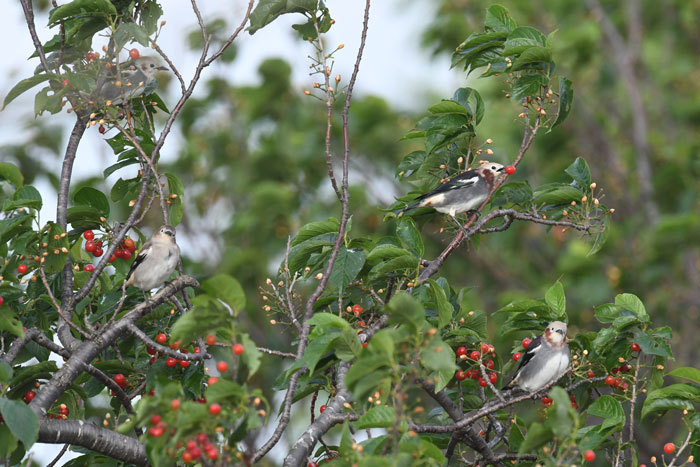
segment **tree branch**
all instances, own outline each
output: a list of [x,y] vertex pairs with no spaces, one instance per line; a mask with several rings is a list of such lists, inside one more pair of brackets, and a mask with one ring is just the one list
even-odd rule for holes
[[197,353],[189,353],[185,354],[176,350],[174,350],[169,347],[157,343],[148,337],[142,330],[132,323],[128,323],[126,326],[129,332],[130,332],[147,345],[155,349],[162,354],[181,360],[192,361],[201,361],[205,359],[211,358],[211,355],[207,353],[205,349]]
[[128,463],[145,466],[149,464],[144,446],[136,439],[83,421],[43,419],[40,423],[38,441],[42,443],[50,443],[54,444],[67,443],[82,446],[105,455]]

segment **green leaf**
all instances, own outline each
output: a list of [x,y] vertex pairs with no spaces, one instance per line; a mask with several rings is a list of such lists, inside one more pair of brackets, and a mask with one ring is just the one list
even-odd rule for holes
[[549,288],[545,295],[545,301],[552,311],[558,318],[566,318],[566,302],[563,285],[558,280],[553,286]]
[[291,13],[301,13],[308,12],[313,14],[318,9],[317,0],[260,0],[252,12],[249,19],[250,25],[247,29],[251,35],[273,21],[281,15]]
[[391,259],[403,256],[411,256],[410,251],[392,244],[384,243],[376,246],[367,256],[366,260],[368,264],[374,266],[388,259]]
[[[455,355],[450,346],[448,345],[436,334],[430,340],[427,344],[421,346],[419,359],[423,367],[433,371],[449,371],[453,373],[458,369],[455,363]],[[435,387],[436,391],[442,390],[442,388]]]
[[168,181],[168,185],[169,193],[173,194],[177,194],[179,196],[184,196],[184,185],[176,175],[169,173],[164,174]]
[[525,68],[534,63],[543,63],[548,64],[552,59],[552,54],[551,50],[545,47],[529,47],[520,54],[518,58],[513,62],[512,71],[517,71]]
[[339,250],[329,278],[329,284],[341,291],[345,289],[349,283],[353,281],[364,265],[365,261],[365,254],[363,250],[349,250],[342,246]]
[[[387,306],[387,311],[390,315],[389,324],[407,324],[416,329],[420,329],[426,323],[425,318],[425,312],[423,306],[412,296],[405,292],[401,292],[392,297]],[[373,338],[370,342],[374,340]]]
[[40,210],[42,206],[42,199],[38,190],[32,186],[26,184],[14,192],[13,200],[6,199],[3,205],[3,211],[13,210],[22,207],[30,208]]
[[95,207],[79,205],[81,206],[75,206],[68,208],[67,215],[67,222],[77,229],[88,229],[97,228],[102,224],[100,219],[101,215],[100,213]]
[[131,165],[138,164],[138,160],[135,158],[128,158],[110,166],[105,169],[103,173],[104,178],[106,178],[113,173],[118,170],[124,167]]
[[258,349],[254,341],[246,334],[242,334],[239,336],[241,345],[243,345],[244,351],[240,356],[243,364],[247,366],[249,370],[248,379],[249,379],[256,373],[260,366],[262,354]]
[[531,187],[527,182],[512,182],[502,185],[491,199],[491,205],[498,207],[502,207],[510,205],[523,205],[533,199],[533,193]]
[[351,325],[347,321],[340,317],[331,313],[324,312],[320,313],[316,313],[309,319],[308,323],[311,325],[324,327],[328,326],[335,327],[341,329],[351,329]]
[[388,273],[396,273],[408,269],[416,269],[418,266],[418,260],[414,257],[410,255],[404,255],[379,263],[370,270],[370,277],[375,278]]
[[39,425],[38,419],[34,412],[23,402],[16,400],[11,400],[4,398],[0,398],[0,411],[6,424],[14,435],[23,443],[25,449],[28,450],[36,441],[38,437]]
[[534,28],[529,26],[521,26],[511,31],[504,44],[504,49],[501,55],[508,56],[517,54],[521,54],[530,47],[542,47],[546,46],[546,38],[541,32]]
[[5,458],[11,455],[15,450],[17,448],[18,442],[17,438],[13,435],[8,426],[4,424],[0,424],[0,457]]
[[649,316],[641,300],[634,294],[624,293],[616,296],[615,301],[615,305],[632,312],[636,315],[639,320],[646,323],[650,320]]
[[17,83],[9,92],[5,97],[2,110],[4,110],[7,105],[20,95],[38,84],[50,79],[57,78],[53,73],[49,74],[41,73],[25,79]]
[[537,204],[567,204],[573,201],[579,201],[583,195],[580,190],[570,185],[557,183],[553,183],[544,185],[536,189],[534,195],[535,196],[533,201]]
[[563,439],[569,436],[574,427],[573,410],[571,406],[571,402],[568,394],[562,387],[555,387],[550,390],[549,394],[553,401],[553,405],[547,411],[547,424],[557,438]]
[[12,310],[5,308],[0,313],[0,330],[6,331],[20,338],[22,338],[24,334],[23,328],[23,324]]
[[568,174],[573,178],[576,183],[582,190],[587,191],[591,183],[591,177],[590,170],[586,161],[582,157],[577,157],[576,160],[564,171]]
[[145,29],[133,22],[126,22],[121,24],[120,24],[114,35],[115,42],[117,43],[117,47],[121,49],[125,45],[129,42],[133,41],[137,42],[147,48],[150,44],[149,35]]
[[44,111],[48,111],[52,114],[56,114],[62,110],[62,98],[66,91],[66,87],[59,90],[55,90],[48,86],[41,89],[35,96],[34,108],[35,116],[41,115]]
[[497,4],[489,7],[487,11],[484,24],[487,29],[498,32],[510,32],[517,28],[517,24],[516,23],[509,14],[508,10],[502,6]]
[[339,221],[334,218],[327,219],[329,220],[312,222],[303,226],[291,243],[292,248],[306,241],[318,236],[330,233],[337,233],[339,230]]
[[110,208],[108,198],[100,191],[88,186],[84,186],[75,193],[73,197],[74,204],[91,206],[98,210],[102,216],[107,217],[109,216]]
[[[484,102],[477,90],[467,87],[457,89],[454,94],[452,100],[460,104],[467,109],[469,115],[473,117],[476,125],[480,124],[485,112],[485,107]],[[473,112],[469,102],[473,98],[474,111]]]
[[521,453],[525,453],[530,452],[542,446],[552,439],[553,434],[550,428],[539,423],[533,423],[528,429],[524,440],[520,446],[519,451]]
[[73,0],[73,1],[55,8],[50,12],[49,21],[49,26],[53,26],[62,20],[66,20],[74,18],[89,17],[94,17],[107,18],[117,15],[117,11],[113,4],[108,0]]
[[668,375],[674,377],[687,379],[696,383],[700,384],[700,369],[695,368],[691,367],[679,367],[670,372]]
[[462,105],[452,100],[443,99],[442,101],[429,107],[428,111],[434,114],[451,113],[455,113],[464,115],[468,115],[469,113],[466,108]]
[[12,377],[13,373],[12,367],[3,360],[0,360],[0,382],[4,383],[8,383]]
[[438,328],[441,329],[445,327],[452,319],[454,308],[452,304],[448,300],[444,289],[434,280],[431,279],[427,281],[430,285],[430,290],[436,305],[438,313]]
[[405,217],[398,221],[396,229],[396,234],[406,247],[408,248],[418,256],[422,257],[424,253],[424,245],[419,231],[413,219],[409,217]]
[[594,309],[595,317],[602,323],[612,323],[623,311],[623,309],[611,303],[598,306]]
[[171,338],[173,341],[180,340],[184,342],[189,342],[197,338],[211,333],[212,330],[230,328],[230,323],[232,319],[231,313],[216,299],[207,295],[198,295],[192,299],[193,305],[193,309],[187,311],[184,315],[180,316],[173,326],[171,333]]
[[372,428],[384,428],[392,426],[396,418],[396,412],[393,406],[381,405],[372,407],[355,422],[354,423],[355,427],[359,429]]
[[611,396],[607,395],[603,395],[594,401],[588,408],[586,412],[590,415],[602,418],[604,421],[601,427],[606,428],[616,427],[620,430],[614,430],[617,431],[621,430],[625,422],[625,414],[620,402]]
[[14,164],[6,162],[0,162],[0,179],[4,179],[11,183],[16,189],[22,187],[24,182],[24,178],[22,174],[18,168]]
[[542,87],[549,85],[549,80],[547,77],[540,74],[531,74],[522,76],[514,80],[512,87],[512,99],[517,101],[523,98],[537,95]]
[[200,288],[211,296],[220,299],[232,308],[236,315],[245,308],[246,302],[246,296],[240,283],[234,278],[226,274],[218,274],[202,282]]
[[642,419],[655,412],[664,412],[668,410],[673,409],[694,411],[694,403],[700,402],[700,388],[689,384],[674,384],[669,386],[663,387],[649,392],[642,408]]
[[336,340],[334,349],[337,357],[344,361],[350,361],[359,356],[362,349],[361,343],[355,330],[348,328],[341,332]]
[[651,355],[657,355],[666,358],[673,358],[672,352],[667,338],[663,336],[653,336],[653,331],[649,334],[641,331],[636,331],[634,337],[635,342],[640,345],[642,352]]
[[557,117],[551,128],[554,128],[563,122],[567,117],[570,112],[574,96],[574,92],[571,80],[561,77],[559,80],[559,100],[557,113]]

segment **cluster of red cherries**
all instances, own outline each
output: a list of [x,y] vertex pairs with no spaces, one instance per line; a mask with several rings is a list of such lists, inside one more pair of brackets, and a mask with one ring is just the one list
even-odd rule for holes
[[[101,257],[104,253],[102,246],[103,246],[103,238],[95,239],[95,233],[91,230],[87,230],[83,232],[83,236],[86,240],[84,246],[85,251],[91,254],[95,257]],[[133,239],[127,237],[120,242],[120,246],[109,259],[109,263],[113,262],[118,258],[129,260],[136,250],[136,245]],[[83,271],[94,272],[94,265],[88,264],[83,267]]]

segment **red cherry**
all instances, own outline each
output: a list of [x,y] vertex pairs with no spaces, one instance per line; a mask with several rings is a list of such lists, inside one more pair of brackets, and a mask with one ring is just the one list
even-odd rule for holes
[[571,405],[573,409],[578,409],[579,407],[577,403],[578,402],[573,401],[572,400]]
[[103,249],[99,247],[97,247],[93,253],[94,258],[95,257],[99,257],[102,256],[103,252]]
[[169,367],[173,367],[177,365],[177,360],[174,358],[170,357],[166,359],[166,366]]
[[207,456],[210,457],[208,458],[213,460],[217,459],[219,452],[214,448],[207,450]]
[[595,376],[595,375],[594,371],[590,370],[587,373],[587,377],[590,378],[596,377]]
[[101,124],[98,128],[98,132],[101,134],[104,134],[106,132],[106,128],[102,125]]
[[84,247],[87,252],[91,253],[95,251],[97,247],[96,246],[93,240],[87,240]]
[[[462,381],[466,379],[468,377],[466,372],[462,370],[458,370],[455,375],[455,377],[458,381]],[[472,374],[468,375],[471,376],[471,375]]]
[[672,443],[668,443],[664,445],[664,452],[668,454],[671,454],[676,451],[674,450],[676,449],[674,444]]
[[543,404],[549,407],[552,403],[552,399],[546,396],[545,396],[541,399],[543,403]]
[[189,450],[190,454],[192,455],[193,459],[196,459],[200,457],[201,453],[201,452],[200,448],[195,446],[193,449]]
[[469,379],[473,378],[474,373],[479,373],[475,370],[469,369],[465,371],[465,378],[469,378]]
[[18,273],[20,274],[24,274],[27,272],[28,268],[26,264],[19,264],[17,268]]
[[636,343],[632,343],[630,346],[631,350],[635,352],[637,352],[641,351],[641,347]]
[[521,358],[522,354],[521,352],[517,352],[513,354],[512,359],[517,362]]
[[590,462],[592,462],[595,458],[596,456],[594,452],[594,451],[590,450],[590,449],[585,451],[584,456],[585,461]]
[[362,347],[365,348],[368,344],[369,343],[366,342],[362,343]]
[[481,374],[479,370],[477,369],[473,369],[472,376],[471,376],[473,380],[478,381],[480,378],[481,380]]
[[218,415],[221,411],[221,407],[218,403],[214,403],[210,405],[208,409],[211,414],[214,415]]
[[1,307],[4,302],[4,300],[2,296],[0,296],[0,305]]
[[169,344],[170,349],[171,349],[175,350],[179,348],[180,344],[180,340],[178,340]]
[[191,462],[193,459],[193,458],[189,451],[184,451],[182,455],[182,460],[187,463]]
[[481,346],[481,350],[482,354],[486,354],[489,352],[490,346],[487,344],[482,343]]
[[197,447],[196,442],[193,440],[188,440],[186,444],[186,448],[189,452],[190,451]]
[[227,371],[228,369],[228,363],[224,361],[219,361],[216,366],[218,371],[222,373]]
[[148,346],[146,346],[146,350],[149,355],[155,355],[157,352],[155,348]]
[[83,268],[83,270],[89,272],[93,272],[94,270],[94,265],[92,264],[86,264]]
[[110,263],[114,262],[117,257],[116,252],[110,257],[110,258],[108,262]]
[[125,248],[131,252],[133,252],[135,249],[135,243],[133,239],[129,238],[125,238],[123,242]]
[[318,467],[318,464],[317,463],[312,461],[308,463],[308,467]]
[[495,385],[497,383],[498,379],[498,375],[495,373],[490,373],[489,375],[489,379],[491,383]]
[[152,356],[149,360],[149,364],[151,364],[151,365],[157,361],[157,356]]
[[116,374],[113,379],[121,388],[124,388],[126,385],[126,379],[124,375],[120,373],[118,374]]
[[87,240],[93,240],[94,238],[94,232],[91,230],[87,230],[83,232],[83,237]]
[[132,255],[131,251],[127,250],[128,249],[123,249],[122,252],[122,258],[126,260],[130,259]]
[[612,368],[611,371],[613,374],[617,374],[620,370],[619,368],[615,367],[616,368]]
[[233,345],[233,350],[234,354],[239,355],[240,355],[244,352],[244,348],[242,344],[238,343]]
[[191,362],[187,360],[180,360],[179,363],[182,368],[188,368]]
[[611,375],[607,375],[604,381],[606,385],[611,386],[613,386],[615,383],[615,378]]
[[67,87],[72,87],[72,86],[68,79],[64,79],[66,80],[63,80],[62,85],[64,88]]
[[162,419],[161,415],[157,414],[154,414],[150,419],[150,423],[153,425],[157,425]]
[[209,377],[207,383],[209,384],[207,385],[212,385],[218,382],[218,379],[219,378],[211,376],[213,377]]
[[630,371],[631,370],[631,366],[627,363],[624,363],[623,365],[619,367],[619,371],[625,373]]
[[198,443],[201,445],[203,445],[208,441],[208,437],[205,433],[201,432],[196,437]]
[[510,175],[514,174],[516,170],[514,166],[512,165],[508,165],[505,169],[506,174]]
[[322,413],[326,410],[327,406],[325,405],[321,405],[319,409],[320,411],[320,413]]
[[462,346],[461,346],[457,348],[456,354],[458,357],[467,354],[467,350],[466,347]]
[[207,336],[205,340],[207,344],[207,345],[211,346],[215,345],[216,341],[216,337],[213,335],[211,334]]
[[480,377],[478,383],[480,386],[485,387],[488,385],[487,381],[482,377]]
[[139,58],[140,58],[140,54],[138,50],[139,49],[134,48],[129,51],[129,55],[131,59],[135,60]]
[[24,399],[27,403],[31,402],[34,398],[36,394],[35,391],[31,390],[25,393],[23,397]]
[[616,377],[614,380],[614,387],[618,388],[622,385],[623,381],[621,377]]
[[159,333],[156,337],[156,341],[161,344],[165,343],[167,339],[166,335],[162,333]]
[[171,402],[171,406],[174,411],[176,411],[180,408],[181,404],[180,400],[178,399],[173,399]]
[[355,304],[354,306],[353,304],[352,310],[353,314],[357,315],[355,316],[362,314],[363,310],[363,308],[361,305],[357,304]]
[[62,415],[66,416],[69,414],[69,410],[67,406],[64,405],[66,404],[61,404],[61,406],[59,408],[59,413]]
[[162,427],[154,426],[148,429],[149,436],[158,438],[164,434],[164,430]]
[[493,360],[488,360],[485,365],[487,369],[494,369],[494,367],[495,365]]
[[529,338],[524,338],[522,341],[522,345],[524,349],[527,349],[531,342],[531,339]]
[[478,351],[472,351],[470,354],[470,358],[475,361],[480,359],[481,355]]
[[86,54],[86,58],[88,62],[93,61],[97,58],[95,53],[91,52],[89,52]]

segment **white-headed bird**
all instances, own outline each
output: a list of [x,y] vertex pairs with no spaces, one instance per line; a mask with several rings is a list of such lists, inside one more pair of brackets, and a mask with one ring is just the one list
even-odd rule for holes
[[145,291],[149,291],[164,284],[178,265],[180,258],[180,249],[175,240],[175,228],[169,225],[163,225],[153,235],[150,240],[143,245],[131,266],[126,278],[125,287],[132,285]]

